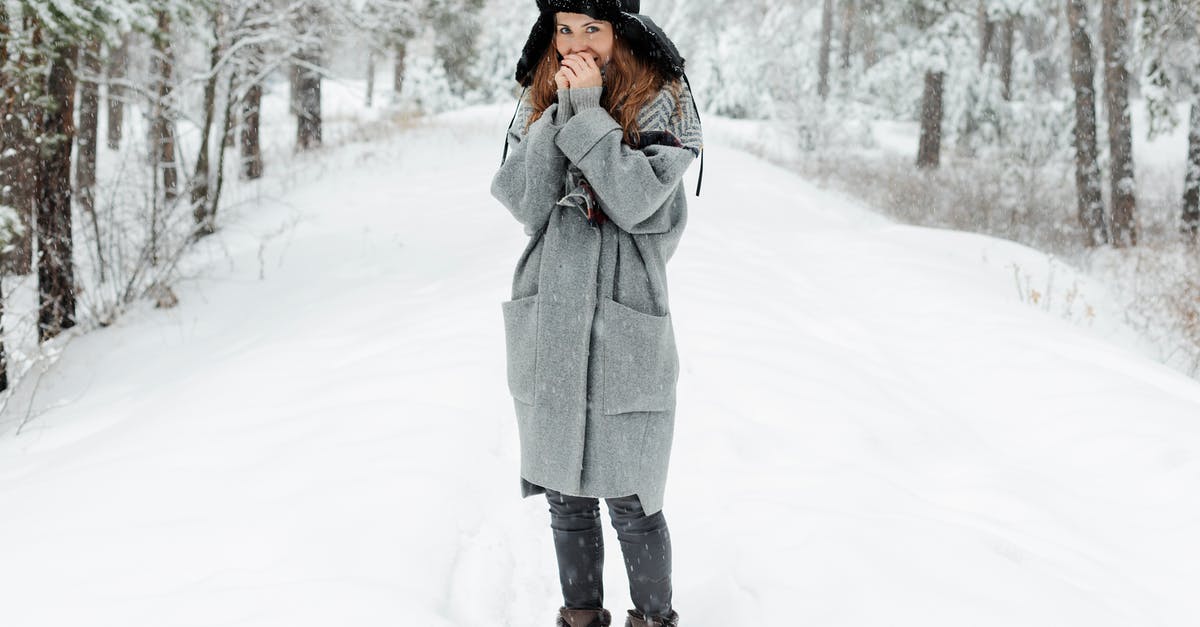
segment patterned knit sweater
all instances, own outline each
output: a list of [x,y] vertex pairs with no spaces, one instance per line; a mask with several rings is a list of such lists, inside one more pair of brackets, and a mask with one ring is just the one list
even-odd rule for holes
[[[627,146],[631,149],[643,149],[650,145],[661,144],[687,148],[698,157],[703,149],[701,128],[688,85],[683,84],[677,101],[669,85],[664,84],[657,96],[643,107],[638,116],[638,141],[636,146]],[[594,192],[579,169],[573,163],[568,165],[564,183],[564,194],[557,204],[579,209],[594,227],[603,224],[607,219]],[[603,86],[585,88],[563,89],[558,90],[558,107],[553,121],[556,125],[565,123],[576,112],[588,108],[599,107]],[[519,120],[527,121],[533,111],[527,100],[522,100]]]

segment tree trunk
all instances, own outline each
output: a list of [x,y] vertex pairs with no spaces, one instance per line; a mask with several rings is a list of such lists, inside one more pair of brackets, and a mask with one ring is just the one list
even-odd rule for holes
[[[0,271],[0,392],[6,391],[9,387],[7,368],[7,353],[4,341],[4,329],[2,324],[5,307],[5,303],[3,289],[3,281],[4,273]],[[0,59],[0,67],[2,67],[2,59]],[[0,7],[0,11],[3,11],[3,7]]]
[[79,77],[80,91],[79,114],[79,126],[77,138],[76,177],[76,187],[80,208],[88,215],[94,215],[94,188],[96,181],[96,170],[99,106],[99,82],[102,70],[100,55],[101,46],[99,39],[91,39],[82,51],[81,58],[82,73]]
[[178,196],[178,181],[174,125],[169,114],[173,65],[172,47],[170,43],[170,29],[169,16],[165,11],[158,14],[158,31],[155,38],[154,70],[153,75],[157,83],[157,99],[155,103],[152,130],[153,149],[152,156],[156,163],[157,170],[161,172],[164,192],[166,201],[170,202]]
[[263,91],[260,84],[253,84],[247,91],[242,104],[241,145],[242,173],[244,178],[252,180],[260,178],[263,173],[263,163],[259,136],[260,118],[260,109]]
[[940,163],[940,155],[943,109],[943,92],[944,72],[927,71],[925,75],[925,85],[922,103],[921,130],[917,166],[923,168],[937,168]]
[[315,50],[307,50],[301,58],[297,84],[300,108],[297,127],[297,150],[307,150],[319,147],[322,141],[321,92],[321,77],[316,68],[320,62],[319,52]]
[[1113,243],[1119,247],[1135,246],[1137,242],[1136,215],[1136,188],[1132,147],[1132,128],[1128,101],[1130,80],[1128,69],[1129,36],[1125,8],[1121,0],[1104,0],[1102,21],[1105,67],[1105,91],[1108,104],[1108,127],[1111,169],[1112,225]]
[[301,90],[300,82],[301,78],[301,70],[298,64],[293,63],[289,69],[289,80],[290,90],[289,95],[290,109],[292,114],[299,117],[302,111]]
[[[222,148],[232,148],[236,146],[236,141],[237,113],[235,108],[231,108],[229,115],[224,118],[223,135]],[[231,76],[235,73],[232,71]],[[231,92],[231,98],[233,97]]]
[[219,8],[214,8],[211,20],[214,39],[210,51],[210,64],[204,91],[204,118],[201,130],[201,140],[191,184],[191,202],[196,236],[210,235],[216,230],[209,217],[210,183],[212,175],[210,168],[210,140],[215,119],[215,106],[220,57]]
[[120,83],[125,80],[127,74],[128,52],[131,36],[126,34],[122,39],[119,47],[109,49],[109,60],[107,65],[108,83],[108,93],[107,104],[108,114],[107,145],[112,150],[119,149],[123,133],[124,103],[126,91]]
[[96,167],[98,144],[98,120],[100,113],[100,83],[104,70],[101,60],[101,41],[93,37],[82,51],[81,64],[84,73],[80,78],[80,106],[76,161],[76,189],[82,211],[90,219],[97,256],[98,273],[101,282],[105,281],[106,271],[98,219],[95,210]]
[[857,9],[856,0],[843,0],[842,48],[841,53],[841,69],[848,70],[851,62],[853,41],[854,33],[857,26]]
[[[3,122],[8,118],[9,111],[7,67],[8,60],[7,43],[10,33],[6,3],[0,1],[0,146],[11,146],[10,139]],[[8,389],[7,358],[4,342],[3,316],[4,310],[3,279],[5,275],[6,255],[0,249],[0,393]],[[0,153],[0,206],[10,206],[5,190],[8,176],[8,163],[5,157]]]
[[370,109],[373,105],[373,101],[375,82],[376,67],[375,52],[372,50],[368,52],[367,67],[366,100],[366,107]]
[[394,79],[393,86],[393,104],[398,103],[402,90],[406,69],[406,62],[407,46],[406,42],[400,42],[395,47]]
[[[215,190],[211,195],[208,216],[210,224],[215,225],[216,218],[220,203],[224,180],[227,147],[222,143],[220,148],[216,170],[216,179]],[[230,71],[223,114],[226,128],[231,126],[230,120],[234,115],[236,72]]]
[[977,12],[980,32],[980,45],[978,58],[980,69],[986,64],[994,36],[995,28],[995,24],[990,18],[988,13],[986,0],[979,0]]
[[819,55],[819,80],[818,93],[822,99],[828,98],[829,90],[830,57],[832,42],[833,18],[833,0],[823,0],[821,41]]
[[1184,232],[1189,235],[1193,243],[1200,243],[1200,94],[1192,103],[1191,110],[1188,149],[1188,162],[1185,183],[1183,213],[1182,217]]
[[864,68],[871,68],[878,63],[880,56],[879,52],[877,28],[874,19],[868,19],[863,21],[864,27],[862,30],[863,44],[863,56]]
[[47,98],[52,108],[45,109],[40,130],[42,142],[36,190],[36,210],[37,216],[39,309],[38,342],[46,341],[75,325],[75,308],[71,199],[71,159],[76,78],[71,65],[78,54],[78,46],[60,46],[54,50],[49,71]]
[[[24,54],[15,59],[10,58],[7,46],[0,46],[0,97],[0,186],[0,205],[7,205],[17,212],[23,228],[22,233],[13,243],[14,249],[0,261],[0,274],[28,275],[33,270],[33,206],[32,202],[34,169],[36,160],[30,136],[22,120],[29,120],[30,106],[22,103],[20,97],[22,86],[12,70],[32,65],[31,60]],[[4,3],[0,1],[0,40],[11,36],[9,17]]]
[[1001,66],[1002,96],[1007,102],[1012,100],[1013,65],[1016,18],[1010,15],[1003,23],[1001,34]]
[[1076,156],[1076,172],[1077,206],[1080,222],[1085,232],[1085,244],[1092,247],[1109,243],[1109,232],[1105,217],[1097,155],[1097,139],[1095,93],[1094,83],[1095,63],[1092,42],[1088,30],[1088,4],[1086,0],[1067,0],[1068,19],[1071,36],[1071,74],[1075,95],[1075,122],[1074,137]]

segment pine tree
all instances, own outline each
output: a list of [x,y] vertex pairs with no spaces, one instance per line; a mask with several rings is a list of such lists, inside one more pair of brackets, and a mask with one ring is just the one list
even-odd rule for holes
[[1176,115],[1176,106],[1181,103],[1191,104],[1188,119],[1188,149],[1181,217],[1181,231],[1193,242],[1200,242],[1200,2],[1179,2],[1172,0],[1143,0],[1142,46],[1145,59],[1143,89],[1149,114],[1151,138],[1177,128],[1180,122]]
[[108,62],[106,66],[108,87],[107,109],[108,113],[107,136],[107,145],[112,150],[119,149],[123,134],[124,120],[125,88],[123,84],[127,73],[128,53],[132,36],[126,32],[120,39],[119,45],[108,44]]
[[33,270],[33,181],[36,158],[34,151],[34,136],[28,122],[31,109],[30,99],[37,91],[26,89],[25,84],[31,80],[36,72],[27,40],[30,36],[26,27],[30,19],[26,9],[19,31],[14,25],[4,3],[0,1],[0,206],[7,206],[15,212],[22,226],[20,233],[12,244],[14,249],[5,256],[3,267],[14,274],[27,275]]
[[450,92],[456,96],[463,97],[479,88],[481,83],[474,63],[479,56],[478,43],[479,34],[482,29],[479,23],[479,15],[486,0],[430,0],[427,8],[428,18],[435,31],[434,54],[441,63],[450,82]]
[[[174,60],[171,30],[172,16],[167,10],[158,10],[157,15],[157,27],[153,34],[152,74],[154,83],[150,132],[151,158],[155,166],[157,176],[161,176],[163,203],[171,203],[178,195],[178,179],[174,120],[173,115],[174,105],[172,101]],[[152,236],[158,232],[158,215],[156,211],[152,226]],[[152,256],[157,257],[157,246],[152,243]]]
[[1191,243],[1200,243],[1200,94],[1197,94],[1190,108],[1190,114],[1188,152],[1184,191],[1183,206],[1181,220],[1183,232],[1190,237]]
[[317,3],[310,0],[305,0],[297,6],[293,16],[293,25],[299,41],[293,66],[293,100],[297,117],[296,150],[301,151],[319,147],[322,142],[321,90],[323,54],[322,35],[327,27],[325,23],[327,17]]
[[[203,107],[203,121],[201,127],[201,140],[195,164],[195,170],[191,180],[191,204],[196,236],[204,236],[216,232],[212,214],[210,185],[213,174],[210,167],[210,140],[216,115],[216,96],[218,82],[220,78],[221,44],[220,26],[222,18],[222,5],[218,3],[211,6],[209,18],[212,38],[209,49],[209,60],[207,78],[204,84]],[[224,150],[223,141],[219,147]]]
[[1089,246],[1098,246],[1109,242],[1109,230],[1105,217],[1097,155],[1097,143],[1095,89],[1095,62],[1091,36],[1089,32],[1090,17],[1086,0],[1068,0],[1068,16],[1071,33],[1071,73],[1075,97],[1075,140],[1077,204],[1080,221],[1085,233],[1085,243]]
[[906,22],[912,48],[911,53],[918,57],[923,68],[923,88],[920,114],[921,130],[916,165],[921,168],[935,168],[939,166],[945,113],[945,86],[948,73],[955,65],[956,52],[969,37],[970,19],[968,14],[955,11],[948,3],[931,0],[908,0],[899,7],[902,11],[899,17]]
[[423,0],[366,0],[356,22],[356,27],[366,34],[372,51],[372,59],[389,51],[394,54],[393,69],[393,102],[397,101],[402,91],[406,66],[408,42],[416,36],[419,29],[422,11],[430,11],[422,4]]
[[76,188],[81,210],[91,222],[96,250],[100,280],[104,282],[106,273],[103,248],[101,244],[99,221],[95,208],[95,196],[99,115],[100,111],[100,85],[103,69],[101,56],[102,44],[100,37],[93,35],[86,40],[81,56],[80,106],[76,161]]
[[854,37],[858,25],[857,0],[843,0],[842,13],[841,69],[845,71],[850,69],[855,42]]
[[829,79],[833,24],[833,0],[823,0],[822,11],[822,21],[820,45],[818,56],[818,70],[819,76],[818,93],[822,99],[827,98],[829,93]]
[[240,103],[241,129],[238,142],[241,156],[241,176],[249,181],[262,177],[264,167],[260,141],[261,105],[263,94],[263,82],[269,70],[267,44],[271,39],[272,25],[268,5],[261,0],[256,0],[246,5],[239,25],[230,36],[231,48],[239,48],[238,65],[234,80],[241,91],[241,97],[233,99]]
[[1137,242],[1136,213],[1136,188],[1132,142],[1132,126],[1129,108],[1129,72],[1128,68],[1130,38],[1123,0],[1103,0],[1101,36],[1104,44],[1105,78],[1105,92],[1107,104],[1112,208],[1112,241],[1118,247],[1136,246]]
[[95,202],[96,167],[100,100],[100,84],[102,68],[100,55],[101,51],[101,42],[96,36],[88,39],[83,48],[80,61],[80,107],[76,162],[76,187],[81,209],[94,218]]
[[[13,209],[0,204],[0,392],[7,390],[9,381],[8,376],[7,351],[4,341],[4,330],[2,322],[4,317],[5,303],[5,296],[3,292],[3,280],[6,273],[2,270],[7,264],[5,259],[14,249],[14,244],[19,241],[24,228],[18,215]],[[6,17],[3,13],[3,7],[0,5],[0,22]],[[4,46],[0,42],[0,47]]]
[[73,68],[79,47],[69,38],[54,38],[49,43],[49,72],[46,88],[46,104],[41,112],[39,158],[34,197],[37,221],[37,260],[39,293],[38,342],[53,338],[76,324],[72,223],[71,160],[76,77]]
[[940,163],[940,158],[943,116],[943,99],[945,71],[927,70],[924,79],[924,92],[922,100],[921,123],[921,128],[917,166],[923,168],[937,168]]

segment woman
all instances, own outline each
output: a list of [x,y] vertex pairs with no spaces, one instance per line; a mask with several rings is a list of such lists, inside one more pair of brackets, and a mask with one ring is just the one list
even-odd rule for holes
[[603,543],[598,498],[604,498],[622,547],[635,609],[628,610],[625,627],[678,627],[678,614],[672,607],[670,539],[662,507],[673,429],[678,361],[667,295],[665,264],[674,253],[686,223],[686,196],[681,177],[703,148],[698,115],[683,76],[683,58],[654,22],[640,14],[637,0],[537,0],[540,14],[517,68],[516,80],[527,87],[507,134],[506,157],[492,182],[491,191],[522,225],[530,239],[515,268],[511,300],[502,304],[508,357],[507,382],[514,401],[520,440],[522,497],[544,493],[548,501],[564,600],[557,619],[558,627],[597,627],[611,625],[611,614],[603,608]]

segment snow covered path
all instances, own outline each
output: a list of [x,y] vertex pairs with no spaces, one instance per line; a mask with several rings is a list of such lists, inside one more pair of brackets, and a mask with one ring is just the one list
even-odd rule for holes
[[[391,139],[331,151],[328,172],[299,184],[283,201],[248,210],[197,255],[208,260],[207,278],[183,285],[177,310],[135,312],[113,327],[76,339],[36,389],[32,422],[16,437],[29,390],[0,417],[0,625],[19,627],[550,626],[560,600],[545,500],[518,498],[516,427],[505,382],[501,309],[524,238],[519,226],[487,192],[511,109],[500,105],[462,111]],[[1044,286],[1052,273],[1042,254],[979,236],[898,226],[722,143],[711,133],[703,197],[692,196],[688,230],[669,270],[681,366],[677,427],[665,510],[674,543],[676,606],[686,627],[777,625],[959,627],[1181,627],[1200,624],[1200,385],[1142,357],[1097,288],[1057,268],[1046,308],[1021,302],[1017,283]],[[619,546],[605,514],[607,606],[619,615],[630,606]]]

